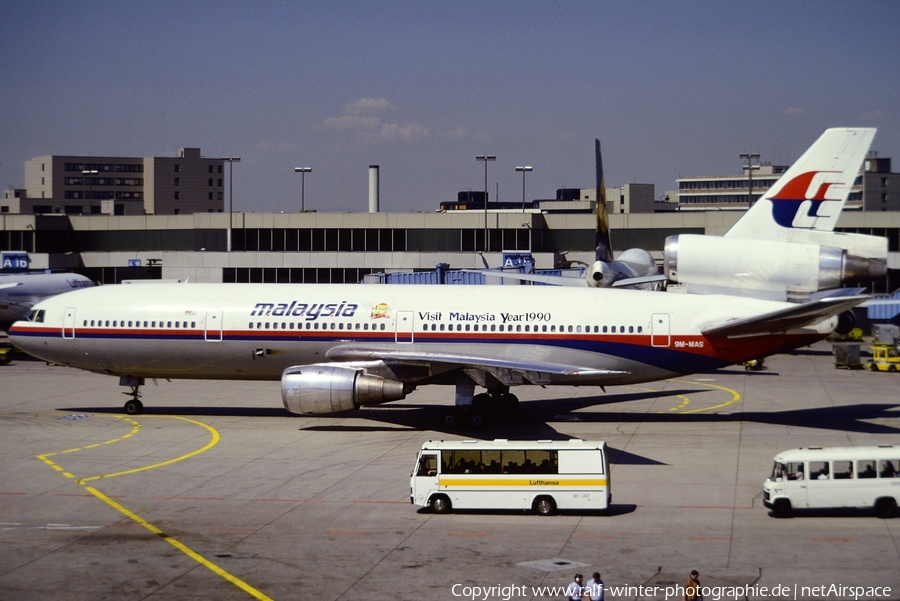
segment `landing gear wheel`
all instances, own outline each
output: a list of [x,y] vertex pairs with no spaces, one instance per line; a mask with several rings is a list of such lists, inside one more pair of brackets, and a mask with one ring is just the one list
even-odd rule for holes
[[556,504],[552,497],[546,496],[536,498],[533,505],[534,509],[539,515],[546,516],[552,515],[556,509]]
[[126,402],[124,406],[125,412],[130,415],[138,415],[142,413],[144,408],[142,402],[136,399],[133,399]]
[[454,428],[460,425],[462,418],[460,410],[455,407],[449,408],[443,411],[440,418],[440,423],[443,428]]
[[449,498],[444,495],[436,495],[430,499],[430,506],[434,514],[443,514],[447,513],[451,510],[452,506]]
[[475,410],[468,414],[469,422],[473,428],[478,429],[484,428],[487,423],[487,419],[485,415],[479,411]]
[[500,396],[499,400],[500,402],[500,408],[503,413],[508,415],[513,414],[518,410],[519,399],[515,395],[507,393]]

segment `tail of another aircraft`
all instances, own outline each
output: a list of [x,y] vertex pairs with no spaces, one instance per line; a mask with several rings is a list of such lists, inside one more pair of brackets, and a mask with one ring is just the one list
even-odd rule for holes
[[795,240],[794,232],[809,231],[829,232],[833,230],[876,132],[875,128],[833,128],[827,130],[747,212],[724,236],[730,238],[789,241]]

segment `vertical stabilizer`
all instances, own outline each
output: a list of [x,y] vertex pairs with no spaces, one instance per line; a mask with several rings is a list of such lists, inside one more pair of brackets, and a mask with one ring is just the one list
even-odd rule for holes
[[605,185],[602,162],[602,158],[599,139],[595,139],[595,159],[596,181],[596,246],[595,261],[612,262],[614,259],[612,251],[609,227],[609,220],[607,210],[605,190]]
[[724,236],[732,238],[791,241],[793,231],[801,230],[832,231],[858,174],[876,132],[875,128],[833,128],[827,130],[747,212]]

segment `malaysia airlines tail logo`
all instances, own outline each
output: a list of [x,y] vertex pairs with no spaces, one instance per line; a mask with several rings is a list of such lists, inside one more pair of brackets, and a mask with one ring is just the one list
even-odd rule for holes
[[828,218],[834,216],[835,212],[840,210],[843,197],[840,192],[832,192],[832,198],[825,198],[832,186],[844,186],[839,180],[841,172],[827,171],[809,171],[793,178],[774,195],[767,198],[772,202],[773,219],[782,227],[810,229],[814,227],[818,218]]

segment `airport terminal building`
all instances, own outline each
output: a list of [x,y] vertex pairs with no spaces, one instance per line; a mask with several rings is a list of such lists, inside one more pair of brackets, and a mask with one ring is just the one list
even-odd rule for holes
[[[362,281],[367,275],[379,273],[433,271],[438,263],[448,264],[451,269],[497,267],[528,257],[537,269],[560,269],[584,266],[593,262],[595,239],[594,214],[532,211],[489,211],[487,231],[482,210],[435,213],[198,213],[183,215],[112,216],[106,215],[3,215],[0,219],[0,249],[4,258],[17,257],[33,269],[70,269],[107,284],[132,279],[159,279],[207,282],[341,283]],[[743,213],[738,211],[683,211],[658,213],[623,213],[610,215],[613,248],[618,251],[636,247],[650,251],[660,260],[666,237],[677,234],[723,235]],[[900,212],[843,212],[837,230],[887,237],[889,250],[887,278],[874,284],[874,292],[888,292],[900,287]],[[227,249],[230,216],[232,249]]]

